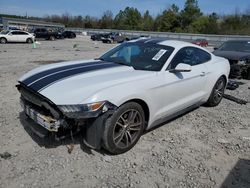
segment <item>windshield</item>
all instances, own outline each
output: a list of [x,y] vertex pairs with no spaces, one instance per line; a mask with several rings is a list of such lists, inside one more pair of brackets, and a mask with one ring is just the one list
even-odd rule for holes
[[5,30],[1,31],[1,34],[8,34],[10,32],[8,30]]
[[250,52],[250,41],[228,41],[224,43],[224,45],[223,43],[221,47],[219,47],[219,50],[228,51],[235,51]]
[[121,45],[111,50],[102,56],[100,59],[105,61],[117,63],[122,64],[129,66],[131,66],[135,69],[139,70],[156,71],[160,71],[167,60],[173,51],[174,49],[173,47],[156,44],[143,43],[139,42],[129,42]]

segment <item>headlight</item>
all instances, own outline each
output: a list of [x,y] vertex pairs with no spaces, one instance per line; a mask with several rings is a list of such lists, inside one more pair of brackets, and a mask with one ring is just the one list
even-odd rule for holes
[[69,105],[60,105],[58,106],[61,111],[65,113],[82,112],[93,112],[98,110],[106,103],[104,102],[94,102],[96,103],[85,104]]
[[81,119],[92,118],[97,117],[106,112],[110,110],[112,111],[117,109],[117,106],[113,104],[108,101],[104,101],[100,102],[96,102],[87,104],[67,105],[58,105],[58,107],[62,112],[63,114],[69,118],[77,119]]

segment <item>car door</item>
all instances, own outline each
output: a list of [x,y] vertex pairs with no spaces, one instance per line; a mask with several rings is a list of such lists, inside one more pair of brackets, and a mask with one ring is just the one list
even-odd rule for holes
[[[180,111],[186,108],[199,103],[204,97],[206,95],[205,88],[207,78],[206,71],[206,66],[204,60],[201,59],[200,49],[193,47],[186,47],[179,50],[172,60],[170,64],[165,72],[161,71],[159,75],[159,80],[160,86],[158,87],[158,91],[155,92],[160,101],[158,111],[156,114],[158,118],[164,117]],[[182,63],[191,65],[191,71],[187,72],[171,72],[179,63]]]
[[18,31],[10,31],[12,32],[8,33],[7,40],[10,42],[19,42]]
[[35,29],[34,32],[36,38],[40,38],[40,34],[39,33],[40,29]]
[[19,36],[18,34],[19,40],[19,42],[26,42],[26,41],[28,37],[28,33],[21,31],[19,31]]
[[38,38],[43,38],[44,36],[44,31],[43,33],[44,29],[36,29],[35,34],[37,39]]

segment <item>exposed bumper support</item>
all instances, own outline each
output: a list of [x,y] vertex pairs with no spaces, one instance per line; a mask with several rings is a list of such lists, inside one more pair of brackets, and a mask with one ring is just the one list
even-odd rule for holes
[[[23,103],[21,99],[20,103],[23,108],[26,115],[33,120],[36,125],[31,125],[31,130],[39,136],[39,137],[44,138],[52,133],[53,133],[55,139],[57,140],[61,138],[65,138],[66,136],[59,137],[57,134],[59,133],[60,135],[60,128],[64,127],[68,127],[68,131],[72,131],[75,127],[78,131],[82,129],[77,129],[79,128],[83,128],[84,130],[83,140],[86,145],[91,148],[96,149],[100,149],[101,147],[102,136],[103,134],[105,123],[108,117],[113,114],[115,110],[113,109],[101,114],[101,112],[100,112],[98,117],[92,118],[95,116],[85,119],[75,121],[82,125],[79,127],[70,125],[72,126],[65,125],[66,123],[67,125],[66,120],[62,119],[57,120],[51,117],[52,116],[47,116],[40,113],[28,105]],[[81,122],[85,122],[86,120],[87,124]]]
[[62,124],[62,120],[57,120],[51,117],[52,116],[47,116],[40,113],[35,110],[30,106],[25,104],[21,101],[20,102],[21,106],[22,106],[24,111],[26,115],[36,122],[36,123],[40,125],[46,129],[51,132],[58,132],[58,129],[61,125]]

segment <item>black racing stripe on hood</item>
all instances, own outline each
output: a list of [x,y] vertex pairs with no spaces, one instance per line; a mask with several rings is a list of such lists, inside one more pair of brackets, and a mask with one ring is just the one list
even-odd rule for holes
[[123,66],[122,65],[114,63],[102,63],[104,64],[98,63],[100,64],[86,66],[77,68],[75,69],[70,69],[66,71],[56,73],[43,78],[29,85],[29,87],[36,91],[40,91],[53,84],[59,81],[76,75],[85,73],[86,72],[95,71],[103,69],[115,67],[119,66]]
[[52,74],[62,71],[67,71],[65,70],[70,69],[80,67],[92,65],[97,65],[103,63],[102,61],[99,61],[97,62],[81,63],[70,65],[61,66],[59,67],[46,70],[43,71],[29,77],[22,81],[25,85],[28,85],[38,80],[39,79],[40,79],[49,75]]

